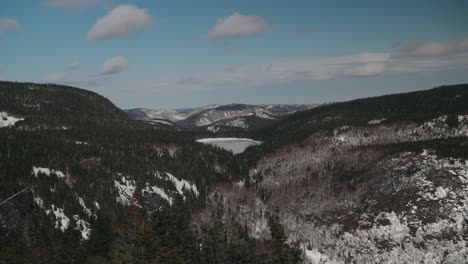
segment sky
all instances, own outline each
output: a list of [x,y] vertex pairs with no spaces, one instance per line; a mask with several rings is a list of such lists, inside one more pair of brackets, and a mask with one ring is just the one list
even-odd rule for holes
[[282,0],[195,0],[1,0],[0,5],[0,80],[64,84],[91,90],[107,97],[120,108],[174,108],[193,107],[211,104],[240,103],[256,104],[279,103],[307,104],[349,100],[356,98],[426,89],[445,84],[468,83],[468,0],[433,1],[429,0],[395,1],[363,0],[348,1]]

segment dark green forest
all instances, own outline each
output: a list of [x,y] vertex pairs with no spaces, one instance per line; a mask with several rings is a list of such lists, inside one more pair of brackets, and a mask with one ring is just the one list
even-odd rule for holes
[[[222,211],[218,210],[210,225],[195,228],[191,222],[192,212],[209,205],[215,208],[221,204],[206,204],[206,196],[217,183],[234,181],[242,177],[240,173],[245,170],[230,152],[195,143],[194,139],[203,135],[192,132],[164,131],[130,119],[108,100],[92,92],[72,87],[26,83],[0,82],[0,110],[25,118],[13,128],[0,128],[0,197],[9,197],[24,188],[31,190],[0,207],[0,263],[284,263],[274,261],[276,252],[272,248],[280,242],[268,241],[265,250],[256,250],[256,240],[249,237],[243,225],[238,226],[237,236],[227,241]],[[114,179],[117,174],[130,175],[137,180],[137,190],[144,188],[143,183],[148,182],[162,186],[171,191],[172,186],[154,179],[153,174],[159,171],[167,171],[180,176],[196,185],[200,191],[199,196],[178,197],[171,206],[164,200],[157,202],[156,211],[148,212],[147,208],[155,208],[154,204],[141,207],[131,204],[124,206],[115,203]],[[42,198],[65,209],[66,215],[78,215],[82,209],[76,198],[76,192],[91,204],[93,198],[99,202],[100,208],[95,218],[91,218],[92,233],[89,240],[82,240],[78,231],[70,227],[63,233],[51,225],[51,216],[33,204],[34,194],[40,194]],[[31,169],[35,166],[59,169],[73,176],[72,185],[52,177],[31,175]],[[221,173],[213,168],[212,164],[222,164],[226,169]],[[175,155],[170,153],[169,148],[177,148]],[[289,249],[283,237],[278,239]],[[136,201],[142,199],[135,194]]]

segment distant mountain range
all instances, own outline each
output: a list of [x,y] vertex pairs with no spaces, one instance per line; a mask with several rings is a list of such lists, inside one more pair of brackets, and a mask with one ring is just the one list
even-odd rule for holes
[[259,128],[281,119],[285,116],[295,112],[310,109],[318,105],[269,104],[254,105],[242,104],[234,104],[223,105],[211,105],[195,108],[173,109],[151,109],[139,108],[124,110],[131,118],[144,121],[157,126],[175,126],[181,129],[192,129],[199,128],[213,132],[222,131],[228,129],[239,129],[243,130]]

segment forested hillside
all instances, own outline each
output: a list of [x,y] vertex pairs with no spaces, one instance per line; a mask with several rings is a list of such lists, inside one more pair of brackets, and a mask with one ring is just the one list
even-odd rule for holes
[[[239,177],[230,161],[232,154],[226,151],[195,143],[193,134],[183,134],[158,130],[127,118],[126,114],[104,98],[94,93],[70,87],[24,83],[2,82],[0,90],[0,112],[4,113],[5,119],[14,117],[15,122],[6,123],[0,130],[0,196],[2,200],[26,188],[28,190],[0,206],[0,263],[145,263],[219,263],[218,257],[234,263],[249,263],[257,258],[251,244],[255,242],[244,232],[239,233],[235,243],[224,244],[222,222],[212,223],[195,228],[191,220],[192,213],[205,206],[207,194],[216,183],[236,181]],[[223,252],[222,256],[213,252],[221,248]]]
[[[0,82],[0,202],[23,190],[20,194],[0,205],[0,263],[315,263],[463,263],[467,259],[468,223],[468,85],[445,86],[425,91],[363,99],[326,105],[296,113],[264,129],[219,133],[164,130],[132,119],[102,96],[77,88],[43,84]],[[263,142],[236,155],[225,150],[195,142],[201,138],[215,135],[246,137]]]
[[419,123],[446,115],[455,126],[457,122],[456,114],[468,115],[468,84],[443,86],[424,91],[389,95],[377,97],[360,99],[347,102],[334,103],[322,105],[312,109],[295,113],[289,116],[284,120],[268,127],[251,132],[247,136],[264,142],[260,147],[252,149],[244,155],[245,162],[250,162],[250,167],[256,163],[264,154],[272,151],[284,145],[301,143],[310,136],[319,132],[331,132],[335,129],[342,126],[355,126],[359,127],[380,124],[392,125],[412,122]]

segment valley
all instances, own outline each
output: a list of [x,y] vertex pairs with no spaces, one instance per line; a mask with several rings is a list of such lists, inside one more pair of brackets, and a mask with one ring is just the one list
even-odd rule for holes
[[[147,263],[155,259],[161,263],[271,263],[278,258],[286,258],[291,263],[464,263],[468,256],[468,84],[437,87],[422,91],[367,98],[298,109],[284,106],[252,106],[258,118],[267,109],[281,117],[268,123],[239,130],[237,126],[224,125],[233,118],[247,118],[251,113],[238,114],[238,105],[208,107],[210,115],[203,119],[190,118],[208,110],[185,110],[181,113],[154,112],[122,111],[105,98],[93,92],[66,86],[28,83],[0,82],[0,197],[4,199],[24,190],[28,190],[0,206],[0,263]],[[173,129],[182,124],[200,123],[205,129]],[[154,126],[155,119],[171,123],[166,126]],[[213,132],[207,128],[219,125],[221,129]]]

